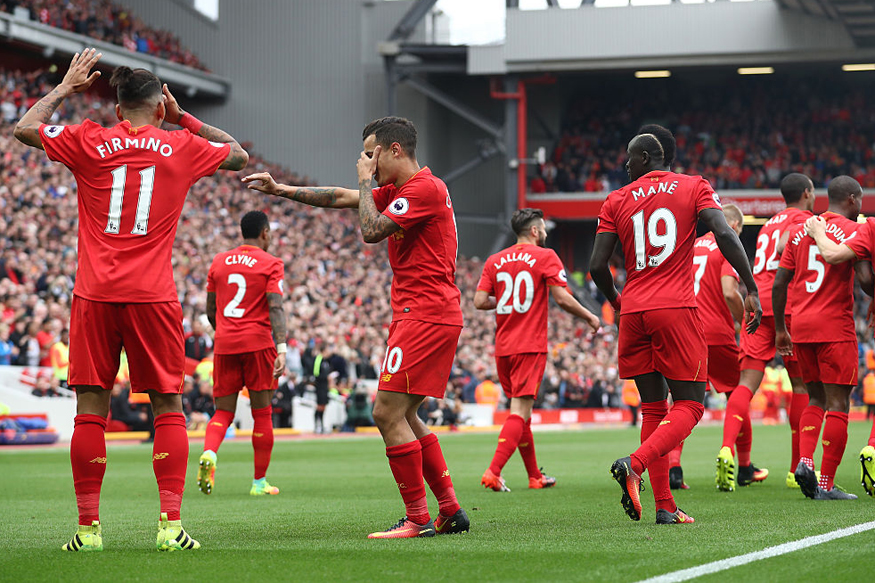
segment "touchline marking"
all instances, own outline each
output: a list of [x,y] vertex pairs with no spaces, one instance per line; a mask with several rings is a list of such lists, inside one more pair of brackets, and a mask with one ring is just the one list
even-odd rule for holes
[[654,577],[643,580],[638,583],[672,583],[685,581],[768,558],[779,556],[834,540],[875,529],[875,521],[872,521],[822,534],[767,548],[763,550],[741,555]]

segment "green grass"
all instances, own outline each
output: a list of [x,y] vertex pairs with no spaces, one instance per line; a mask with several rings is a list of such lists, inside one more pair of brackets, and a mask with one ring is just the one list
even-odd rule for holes
[[[530,492],[519,456],[513,457],[503,473],[513,492],[505,494],[482,490],[478,481],[494,450],[496,434],[456,434],[440,436],[459,498],[472,520],[471,534],[428,539],[367,541],[367,533],[390,526],[404,513],[379,438],[277,441],[268,478],[283,491],[276,497],[250,498],[252,448],[247,441],[226,441],[219,454],[216,488],[211,496],[202,495],[196,488],[196,461],[203,443],[193,441],[182,521],[204,548],[196,552],[165,554],[154,551],[158,506],[149,445],[110,445],[101,511],[105,552],[79,555],[58,550],[74,534],[77,517],[67,450],[0,450],[0,490],[4,507],[0,524],[0,578],[6,582],[87,579],[91,581],[364,581],[397,579],[405,581],[631,581],[694,566],[875,519],[875,501],[862,494],[857,457],[868,436],[869,424],[851,423],[849,446],[836,481],[862,498],[851,502],[813,502],[783,484],[789,464],[789,427],[754,427],[754,462],[773,471],[768,481],[731,493],[718,493],[712,480],[721,431],[719,426],[699,427],[687,442],[683,461],[689,490],[675,495],[680,505],[698,521],[694,525],[656,526],[650,486],[642,496],[645,511],[641,522],[630,522],[619,505],[620,489],[607,472],[612,461],[636,447],[637,431],[621,429],[535,433],[539,462],[560,481],[555,489]],[[829,574],[832,581],[868,578],[871,551],[872,531],[704,578],[744,577],[750,580],[795,581],[803,574]]]

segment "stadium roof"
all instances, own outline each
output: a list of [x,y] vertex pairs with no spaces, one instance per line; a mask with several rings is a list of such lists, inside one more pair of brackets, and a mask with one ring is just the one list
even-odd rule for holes
[[875,47],[875,2],[871,0],[777,0],[780,5],[786,8],[806,13],[815,16],[827,17],[842,23],[853,38],[857,47]]

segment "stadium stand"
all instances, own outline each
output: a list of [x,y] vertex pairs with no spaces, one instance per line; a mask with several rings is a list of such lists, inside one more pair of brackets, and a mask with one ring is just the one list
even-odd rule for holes
[[43,24],[87,36],[124,47],[133,52],[145,53],[187,66],[209,72],[209,70],[192,51],[182,45],[179,38],[167,31],[154,29],[146,25],[142,20],[125,8],[107,0],[68,0],[61,2],[50,0],[0,0],[0,11],[14,14],[17,8],[25,10],[29,13],[30,19]]
[[[875,187],[875,152],[871,138],[874,121],[865,108],[867,91],[832,75],[759,79],[743,82],[717,78],[712,83],[672,80],[643,92],[626,82],[606,90],[603,86],[582,88],[571,96],[563,117],[562,128],[548,161],[539,168],[529,185],[532,192],[611,191],[626,183],[625,150],[628,140],[643,123],[658,122],[674,130],[678,141],[676,171],[706,177],[717,190],[775,188],[785,174],[796,171],[809,175],[820,188],[834,176],[846,173],[856,178],[865,189]],[[649,111],[661,111],[660,119],[647,119]],[[620,99],[604,99],[605,93],[624,96]],[[714,104],[726,104],[717,109]]]

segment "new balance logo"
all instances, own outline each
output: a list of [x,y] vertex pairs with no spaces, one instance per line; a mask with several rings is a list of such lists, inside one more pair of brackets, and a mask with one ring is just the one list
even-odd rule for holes
[[519,443],[518,447],[522,448],[523,447],[528,447],[529,445],[529,443],[527,442],[523,443]]
[[405,489],[407,489],[407,485],[406,484],[402,482],[403,483],[397,483],[398,488],[402,490]]
[[217,426],[222,427],[223,425],[222,423],[216,422],[211,422],[209,425]]
[[805,426],[800,430],[803,431],[810,431],[815,429],[815,426]]
[[254,431],[253,436],[256,437],[263,437],[264,434],[262,433],[255,433]]
[[169,457],[169,453],[163,452],[165,453],[158,453],[154,454],[153,459],[153,461],[165,459],[165,458]]
[[738,415],[733,415],[733,417],[737,419],[739,421],[743,421],[743,417]]
[[383,382],[389,382],[391,379],[393,375],[391,374],[383,374],[380,380]]
[[107,458],[105,457],[97,457],[93,459],[88,463],[92,463],[105,464],[107,463]]
[[672,422],[669,420],[664,420],[660,422],[659,426],[670,424]]
[[499,443],[503,443],[507,441],[506,440],[505,438],[499,438],[498,441]]
[[450,477],[450,473],[448,469],[443,472],[441,477]]
[[828,447],[829,446],[831,442],[827,440],[822,440],[822,444],[824,447]]

